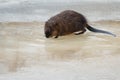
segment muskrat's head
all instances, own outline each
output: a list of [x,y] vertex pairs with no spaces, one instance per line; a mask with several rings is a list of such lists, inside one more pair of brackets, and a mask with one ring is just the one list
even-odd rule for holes
[[45,33],[45,37],[48,38],[52,37],[56,35],[55,32],[56,32],[55,27],[55,26],[54,22],[47,21],[45,24],[44,33]]

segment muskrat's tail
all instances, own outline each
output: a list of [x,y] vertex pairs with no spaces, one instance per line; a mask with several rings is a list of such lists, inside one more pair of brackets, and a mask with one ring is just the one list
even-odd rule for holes
[[115,37],[116,37],[116,35],[110,32],[102,30],[97,29],[92,27],[87,24],[86,28],[91,31],[94,32],[99,33],[103,33],[111,35]]

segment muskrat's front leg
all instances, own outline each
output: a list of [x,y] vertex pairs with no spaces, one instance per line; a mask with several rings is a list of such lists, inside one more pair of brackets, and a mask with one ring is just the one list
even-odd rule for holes
[[53,38],[58,38],[59,35],[57,35]]
[[59,32],[58,31],[54,31],[54,35],[55,37],[53,38],[58,38],[59,34]]

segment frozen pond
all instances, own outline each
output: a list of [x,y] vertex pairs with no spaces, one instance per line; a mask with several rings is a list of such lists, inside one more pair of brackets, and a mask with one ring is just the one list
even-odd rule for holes
[[[120,29],[119,30],[120,24],[120,2],[116,0],[112,1],[113,0],[105,0],[105,3],[103,0],[99,0],[96,2],[93,0],[85,0],[81,2],[78,0],[73,1],[66,0],[64,3],[64,0],[54,2],[56,0],[51,0],[52,2],[45,0],[41,1],[37,0],[0,0],[0,80],[120,80],[120,33],[119,35]],[[50,17],[65,9],[71,9],[80,12],[86,16],[90,25],[96,28],[109,31],[116,34],[118,37],[114,37],[104,34],[93,33],[87,30],[86,34],[81,35],[77,35],[71,34],[67,36],[63,36],[56,39],[52,38],[46,39],[44,35],[44,22]]]
[[119,29],[117,29],[120,25],[120,21],[98,21],[100,22],[95,22],[91,25],[95,26],[99,28],[103,28],[110,31],[114,32],[117,36],[118,37],[113,37],[108,35],[100,34],[93,33],[88,31],[85,34],[81,35],[76,35],[72,34],[67,36],[60,37],[57,39],[52,38],[47,40],[44,36],[43,31],[44,23],[38,22],[12,22],[0,23],[0,74],[0,79],[3,80],[25,80],[27,79],[32,80],[36,79],[37,80],[41,79],[44,80],[49,80],[47,79],[54,80],[58,79],[61,80],[74,80],[72,79],[80,80],[78,79],[87,80],[91,79],[96,80],[96,79],[100,80],[102,79],[109,80],[119,80],[120,72],[119,66],[120,66],[120,57],[119,53],[120,45],[119,39],[120,41]]

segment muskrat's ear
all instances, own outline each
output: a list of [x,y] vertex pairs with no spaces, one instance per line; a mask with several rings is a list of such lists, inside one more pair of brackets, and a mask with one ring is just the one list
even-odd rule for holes
[[55,27],[57,24],[57,22],[56,21],[52,21],[52,23]]

